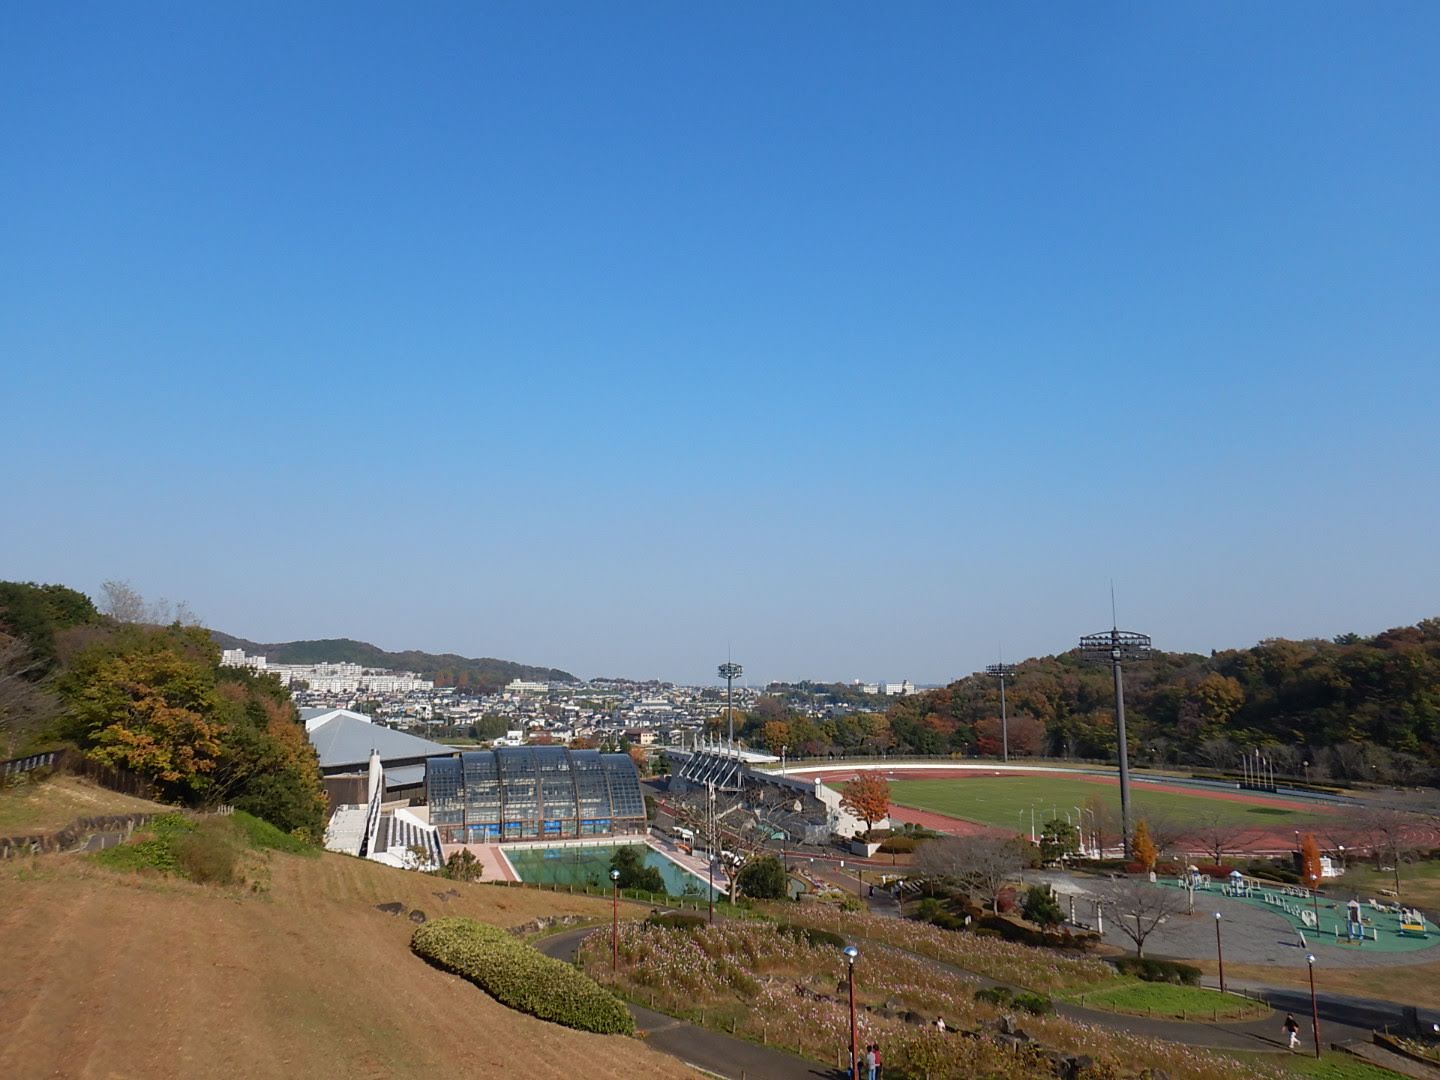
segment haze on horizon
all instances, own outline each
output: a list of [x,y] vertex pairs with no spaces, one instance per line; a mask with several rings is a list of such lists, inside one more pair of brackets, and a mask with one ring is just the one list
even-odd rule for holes
[[321,14],[264,2],[237,10],[13,6],[0,17],[0,134],[14,151],[0,170],[0,372],[6,476],[0,578],[62,582],[92,593],[109,577],[188,604],[211,626],[260,642],[337,636],[612,675],[709,682],[729,649],[750,680],[871,678],[943,683],[995,660],[1058,652],[1110,624],[1109,579],[1116,580],[1120,626],[1152,633],[1158,647],[1206,652],[1264,639],[1372,632],[1439,614],[1440,89],[1431,64],[1440,15],[1435,5],[1035,9],[741,5],[701,12],[654,4],[399,8],[369,3]]

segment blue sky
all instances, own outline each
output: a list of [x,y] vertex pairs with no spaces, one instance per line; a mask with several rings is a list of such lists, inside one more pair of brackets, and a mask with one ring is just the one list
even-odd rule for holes
[[558,665],[577,672],[707,680],[729,647],[753,677],[948,680],[994,659],[1052,652],[1107,624],[1113,576],[1123,625],[1151,633],[1159,646],[1197,650],[1397,625],[1440,613],[1440,362],[1440,88],[1433,71],[1436,5],[1063,5],[414,5],[242,5],[8,5],[0,21],[0,340],[7,523],[0,531],[0,577],[61,581],[92,592],[107,577],[190,604],[212,625],[261,641],[330,636]]

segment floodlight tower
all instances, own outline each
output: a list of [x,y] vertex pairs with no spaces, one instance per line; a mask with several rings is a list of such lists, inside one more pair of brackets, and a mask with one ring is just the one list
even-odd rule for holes
[[1111,663],[1115,690],[1122,827],[1125,854],[1128,858],[1131,854],[1130,792],[1128,770],[1128,748],[1126,738],[1122,665],[1127,661],[1135,662],[1147,658],[1151,650],[1151,638],[1143,634],[1120,630],[1112,627],[1111,631],[1087,635],[1081,638],[1079,648],[1087,659]]
[[727,681],[727,710],[729,725],[729,737],[730,749],[734,751],[733,700],[733,681],[744,673],[741,664],[728,661],[718,667],[718,676]]
[[1000,663],[988,665],[985,670],[986,674],[998,679],[1000,687],[1000,695],[1002,715],[1002,760],[1008,763],[1008,722],[1006,706],[1006,694],[1005,689],[1006,679],[1012,677],[1016,670],[1014,665],[1005,664],[1002,659]]

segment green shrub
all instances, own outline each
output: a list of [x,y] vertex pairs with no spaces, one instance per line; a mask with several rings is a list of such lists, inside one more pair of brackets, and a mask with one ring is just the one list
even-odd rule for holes
[[1123,957],[1114,961],[1116,967],[1119,972],[1149,982],[1165,982],[1181,985],[1198,986],[1202,970],[1196,966],[1178,962],[1151,958]]
[[466,978],[506,1006],[555,1023],[582,1030],[604,1034],[634,1034],[634,1021],[626,1007],[606,990],[567,963],[548,957],[499,928],[464,918],[448,917],[425,923],[412,935],[411,950],[438,966]]
[[166,814],[153,819],[144,827],[143,838],[100,851],[93,856],[97,862],[112,869],[133,872],[146,870],[172,874],[182,874],[175,852],[175,840],[195,830],[195,823],[179,814]]
[[883,853],[898,854],[906,854],[913,853],[921,842],[923,838],[905,835],[907,836],[892,836],[886,839],[880,844],[879,851]]
[[237,880],[236,864],[238,856],[234,841],[235,832],[217,820],[211,819],[201,823],[198,827],[175,836],[170,844],[178,870],[184,876],[197,883],[204,884],[231,885]]
[[1037,1016],[1046,1015],[1055,1012],[1053,1003],[1049,997],[1037,993],[1025,991],[1014,995],[1014,1005]]
[[1012,1003],[1013,995],[1009,988],[1002,986],[991,987],[975,991],[974,999],[979,1002],[988,1003],[1002,1008]]
[[756,899],[771,900],[785,899],[788,894],[788,875],[783,864],[775,856],[763,856],[748,860],[735,878],[740,894]]
[[834,932],[822,929],[802,926],[786,923],[781,923],[776,928],[777,932],[805,942],[814,947],[821,948],[842,948],[846,943],[845,938]]
[[249,846],[258,849],[270,849],[292,854],[319,856],[319,849],[305,840],[283,831],[268,821],[238,810],[229,817],[232,826],[242,834]]

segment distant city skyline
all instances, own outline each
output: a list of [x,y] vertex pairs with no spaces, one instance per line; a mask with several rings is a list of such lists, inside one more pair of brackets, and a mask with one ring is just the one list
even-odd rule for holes
[[210,626],[257,641],[336,637],[615,675],[709,684],[728,647],[751,683],[780,678],[950,680],[994,662],[1062,651],[1110,624],[1109,581],[1115,579],[1120,621],[1169,651],[1243,647],[1263,638],[1368,633],[1440,614],[1440,437],[1440,87],[1432,68],[1440,5],[997,8],[923,3],[880,14],[871,6],[464,5],[414,11],[363,1],[336,12],[267,5],[149,9],[12,5],[0,41],[0,136],[17,151],[0,171],[0,366],[6,475],[0,577],[62,582],[92,593],[109,577],[188,604]]

